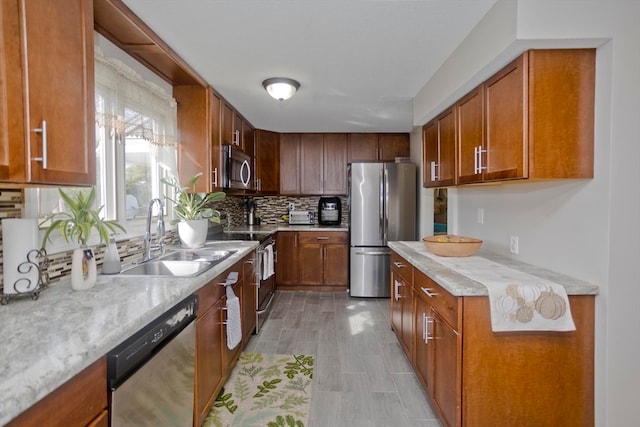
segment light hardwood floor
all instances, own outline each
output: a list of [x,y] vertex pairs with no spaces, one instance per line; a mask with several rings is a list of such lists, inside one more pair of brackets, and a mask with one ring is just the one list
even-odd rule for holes
[[389,299],[365,298],[350,298],[346,292],[279,291],[276,296],[271,314],[259,334],[252,337],[244,351],[284,354],[313,354],[315,358],[314,378],[309,426],[314,427],[405,427],[441,427],[427,400],[425,394],[389,324]]

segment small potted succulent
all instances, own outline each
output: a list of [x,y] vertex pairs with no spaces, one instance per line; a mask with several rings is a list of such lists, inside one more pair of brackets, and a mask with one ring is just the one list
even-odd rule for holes
[[217,223],[220,223],[220,212],[212,207],[214,203],[224,200],[225,196],[225,192],[199,193],[195,191],[195,184],[203,173],[198,173],[188,181],[188,186],[182,187],[176,178],[168,179],[162,179],[162,182],[172,188],[174,193],[173,196],[165,196],[173,205],[175,218],[170,222],[177,225],[178,235],[183,246],[191,248],[202,247],[206,240],[209,221]]
[[65,193],[62,189],[58,190],[66,209],[61,212],[56,212],[48,216],[40,225],[48,224],[42,243],[43,249],[49,241],[51,233],[57,230],[66,242],[73,241],[80,246],[74,250],[72,258],[71,285],[74,290],[81,290],[88,289],[94,286],[96,282],[96,269],[95,256],[92,249],[86,245],[93,230],[97,231],[101,242],[108,246],[110,239],[110,233],[114,233],[118,230],[125,231],[124,227],[113,220],[105,220],[100,216],[103,206],[95,210],[94,206],[96,195],[94,186],[88,191],[78,191],[73,194]]

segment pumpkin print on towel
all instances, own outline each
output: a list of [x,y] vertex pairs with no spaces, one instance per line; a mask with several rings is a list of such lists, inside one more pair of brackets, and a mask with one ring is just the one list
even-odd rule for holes
[[545,319],[556,320],[562,317],[566,311],[566,304],[563,298],[555,293],[551,287],[547,287],[540,285],[532,285],[510,284],[506,286],[505,295],[496,299],[495,304],[496,311],[502,314],[504,318],[513,322],[526,323],[531,322],[536,312]]

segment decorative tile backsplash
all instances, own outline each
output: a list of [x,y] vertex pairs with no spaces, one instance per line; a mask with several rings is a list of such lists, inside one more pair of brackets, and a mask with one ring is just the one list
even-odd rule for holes
[[[317,222],[317,213],[320,196],[297,197],[281,196],[242,196],[230,195],[217,206],[227,221],[224,225],[237,226],[247,225],[246,205],[247,201],[253,201],[262,224],[267,225],[286,224],[282,216],[288,213],[289,203],[294,203],[296,210],[313,210],[316,214],[316,224]],[[18,218],[22,216],[23,200],[23,191],[14,189],[0,189],[0,218]],[[49,262],[47,269],[51,284],[59,281],[70,274],[71,267],[72,251],[48,254]],[[137,236],[128,239],[117,241],[117,248],[123,264],[127,264],[142,256],[144,236]],[[96,256],[97,266],[100,271],[106,249],[105,245],[101,244],[93,247]],[[341,197],[342,211],[342,226],[348,226],[349,216],[347,201],[347,197]],[[2,236],[0,222],[0,294],[3,287]],[[165,236],[165,243],[170,244],[178,242],[176,230],[169,230]]]
[[[294,203],[296,210],[310,210],[316,213],[316,224],[317,222],[317,215],[320,196],[295,197],[287,196],[242,196],[228,195],[223,202],[220,202],[217,208],[221,213],[227,217],[227,225],[236,226],[246,225],[247,221],[246,206],[247,201],[253,201],[256,206],[256,211],[261,217],[261,224],[268,225],[274,225],[287,223],[282,218],[283,215],[288,214],[289,203]],[[342,215],[341,222],[344,227],[348,226],[349,220],[349,214],[346,195],[341,198]]]

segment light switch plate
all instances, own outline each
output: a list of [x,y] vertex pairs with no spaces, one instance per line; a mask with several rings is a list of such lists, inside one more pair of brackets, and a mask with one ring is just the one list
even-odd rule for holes
[[518,236],[511,236],[510,239],[510,252],[516,254],[518,254],[519,250],[519,241]]

